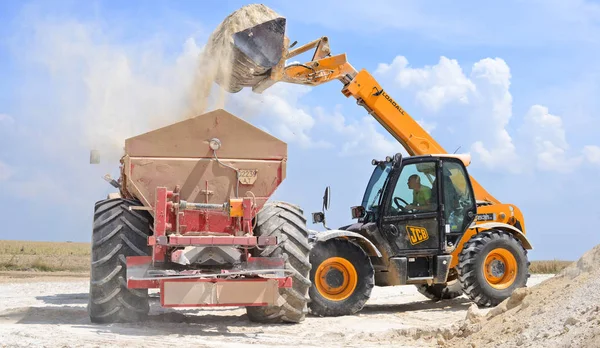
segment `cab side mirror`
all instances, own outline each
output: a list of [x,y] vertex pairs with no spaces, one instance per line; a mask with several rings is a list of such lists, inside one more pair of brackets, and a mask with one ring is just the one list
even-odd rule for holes
[[331,187],[327,186],[324,193],[322,204],[323,204],[323,208],[321,212],[313,212],[312,215],[313,222],[314,224],[319,223],[323,223],[324,228],[328,230],[330,230],[329,229],[326,224],[325,220],[325,215],[324,211],[328,209],[330,204],[330,188]]
[[323,210],[328,210],[330,203],[330,188],[331,187],[327,186],[324,193],[323,200]]
[[393,161],[393,167],[397,169],[401,167],[402,161],[402,154],[400,153],[396,153],[393,158],[392,163]]

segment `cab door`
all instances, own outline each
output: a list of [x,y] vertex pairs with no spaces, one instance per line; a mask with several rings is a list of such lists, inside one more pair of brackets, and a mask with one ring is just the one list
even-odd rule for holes
[[476,202],[470,179],[464,164],[455,158],[442,158],[442,165],[440,170],[443,208],[442,212],[443,216],[443,226],[446,242],[456,245],[464,233],[469,227],[474,220],[477,212]]
[[383,214],[380,221],[380,229],[389,243],[394,255],[410,256],[412,254],[438,254],[441,246],[445,243],[442,226],[445,224],[444,217],[440,210],[441,198],[439,194],[441,183],[437,178],[441,162],[436,158],[403,159],[402,167],[393,172],[383,200]]

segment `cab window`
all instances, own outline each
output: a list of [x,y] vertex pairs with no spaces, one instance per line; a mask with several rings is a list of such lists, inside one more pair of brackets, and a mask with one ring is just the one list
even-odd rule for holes
[[475,204],[472,199],[472,195],[468,181],[468,177],[463,167],[459,164],[454,162],[446,161],[443,166],[442,174],[443,176],[443,197],[445,208],[445,219],[449,225],[451,232],[462,232],[467,227],[466,224],[470,222],[467,219],[467,213]]
[[403,166],[402,171],[396,183],[394,191],[390,202],[391,206],[389,210],[392,215],[420,212],[431,212],[437,210],[437,201],[435,193],[436,162],[422,162]]

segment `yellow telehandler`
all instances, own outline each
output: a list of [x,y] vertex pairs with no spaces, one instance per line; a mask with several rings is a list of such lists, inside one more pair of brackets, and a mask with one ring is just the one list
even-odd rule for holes
[[[232,54],[229,78],[216,81],[228,92],[236,93],[248,86],[256,93],[261,93],[278,82],[316,86],[335,80],[342,82],[342,95],[353,98],[404,146],[410,157],[393,154],[384,159],[371,161],[374,168],[361,204],[351,208],[351,216],[358,222],[336,229],[329,229],[325,224],[324,211],[313,213],[313,223],[323,223],[326,229],[312,235],[310,261],[312,266],[309,308],[313,314],[323,316],[349,315],[358,312],[366,303],[374,286],[416,285],[421,293],[434,300],[450,299],[464,294],[479,306],[494,306],[509,297],[515,289],[526,286],[529,264],[527,253],[533,247],[527,239],[523,215],[517,206],[498,201],[467,173],[471,159],[469,154],[448,154],[387,92],[368,71],[355,69],[347,60],[346,54],[332,54],[328,37],[324,36],[295,49],[286,35],[286,19],[262,5],[247,5],[260,7],[240,9],[225,19],[224,26],[260,9],[269,16],[234,33],[228,38]],[[292,58],[314,49],[312,59],[304,63],[285,64]],[[322,208],[328,209],[330,192],[327,187]]]

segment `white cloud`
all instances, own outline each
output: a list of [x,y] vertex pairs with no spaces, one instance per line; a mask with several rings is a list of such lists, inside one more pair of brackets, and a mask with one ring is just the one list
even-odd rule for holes
[[477,139],[472,146],[472,150],[480,156],[480,160],[490,169],[499,169],[515,173],[521,171],[519,160],[513,140],[506,128],[512,116],[512,96],[509,90],[511,77],[510,70],[505,61],[499,58],[494,59],[486,58],[474,63],[469,79],[477,85],[477,102],[471,116],[472,123],[477,131]]
[[310,134],[315,124],[315,120],[308,108],[301,105],[299,99],[312,90],[310,87],[279,83],[271,87],[261,94],[257,94],[248,89],[242,91],[229,97],[227,104],[234,114],[251,122],[259,122],[275,136],[279,137],[284,141],[297,144],[304,148],[324,148],[333,146],[327,142],[311,138]]
[[567,142],[562,120],[559,116],[550,114],[547,107],[539,105],[533,105],[525,116],[523,125],[520,131],[522,136],[529,140],[525,143],[531,144],[535,152],[536,162],[537,166],[542,170],[562,172],[572,172],[582,161],[582,157],[578,156],[574,157],[569,157],[568,152],[569,146]]
[[[469,48],[479,45],[489,47],[490,45],[516,47],[546,47],[563,43],[588,44],[597,44],[600,36],[600,27],[597,22],[600,17],[600,5],[587,0],[555,1],[511,1],[499,3],[491,3],[481,6],[473,2],[447,2],[437,3],[433,7],[430,2],[418,1],[374,0],[368,1],[349,1],[340,6],[336,2],[312,1],[303,2],[304,6],[297,7],[284,2],[280,5],[287,13],[288,21],[316,24],[362,36],[366,39],[370,36],[382,37],[386,40],[408,35],[422,41],[432,40],[453,47],[465,45]],[[349,26],[346,18],[360,18],[361,26]],[[506,19],[510,17],[510,25],[506,25]],[[317,6],[321,11],[311,11]]]
[[388,73],[393,74],[395,80],[401,88],[418,88],[416,95],[417,101],[427,109],[431,111],[436,112],[448,104],[454,102],[465,104],[469,103],[469,94],[475,92],[476,87],[464,74],[457,61],[442,56],[437,65],[420,68],[409,68],[408,61],[404,56],[397,56],[390,65],[381,62],[375,72],[382,76]]
[[[92,149],[100,150],[102,161],[116,167],[126,138],[175,122],[222,105],[226,101],[235,114],[243,118],[265,122],[261,126],[288,142],[309,148],[323,148],[331,145],[326,142],[312,139],[309,134],[316,122],[308,110],[298,100],[312,89],[305,87],[279,83],[260,96],[247,89],[237,94],[223,94],[215,84],[206,103],[197,103],[199,57],[203,48],[190,36],[179,48],[167,56],[165,47],[173,44],[167,40],[153,40],[127,45],[100,26],[78,21],[55,21],[36,18],[31,20],[32,35],[24,37],[27,44],[14,47],[16,56],[29,57],[20,61],[29,75],[21,97],[25,100],[36,99],[35,87],[49,89],[48,100],[42,103],[30,103],[19,118],[19,125],[23,132],[30,134],[38,133],[36,129],[24,129],[23,124],[38,124],[51,120],[41,137],[33,137],[48,158],[62,158],[66,152],[86,152]],[[7,115],[1,115],[0,123],[13,120]],[[52,105],[52,116],[47,114],[47,105]],[[83,164],[71,163],[75,168]],[[69,136],[57,137],[56,133]]]
[[[511,74],[508,65],[501,59],[482,59],[473,65],[470,76],[466,75],[456,60],[441,57],[437,65],[420,68],[409,68],[407,58],[398,55],[391,64],[380,64],[375,73],[382,77],[393,76],[395,84],[404,90],[413,91],[417,102],[427,110],[438,114],[452,106],[460,106],[467,107],[466,113],[461,114],[457,120],[464,128],[468,125],[473,132],[471,150],[479,156],[479,160],[490,169],[500,168],[518,173],[520,167],[514,165],[518,159],[513,141],[506,128],[512,115],[512,97],[509,91]],[[420,124],[427,125],[428,120],[420,119]]]
[[[5,122],[15,123],[20,136],[6,132],[5,142],[17,141],[17,136],[32,140],[24,146],[38,150],[32,152],[37,166],[48,166],[43,175],[29,175],[18,180],[14,186],[23,189],[10,191],[20,198],[33,198],[51,195],[64,197],[71,190],[85,191],[86,197],[97,197],[97,191],[108,186],[98,178],[108,170],[115,176],[125,139],[190,117],[199,110],[196,96],[197,71],[202,47],[198,44],[202,39],[190,37],[174,49],[166,50],[174,45],[168,36],[128,45],[112,34],[120,30],[108,30],[100,25],[73,20],[53,20],[38,17],[25,20],[30,27],[26,31],[17,33],[21,43],[12,47],[24,73],[19,98],[23,100],[36,100],[36,103],[27,103],[17,112],[18,122],[8,115],[0,115],[0,132]],[[223,94],[215,84],[203,111],[207,111],[226,102],[233,113],[244,118],[288,142],[307,148],[324,148],[333,146],[327,142],[312,138],[310,134],[316,123],[309,109],[301,104],[300,100],[311,88],[286,84],[277,84],[260,96],[247,89],[237,94]],[[90,149],[98,149],[101,153],[102,165],[90,167],[87,158]],[[60,171],[56,168],[57,158],[61,161]],[[41,89],[45,98],[39,99]],[[66,158],[65,153],[75,157]],[[31,173],[30,168],[22,169]]]
[[419,119],[421,120],[415,120],[427,133],[431,134],[433,130],[435,130],[437,126],[437,123],[435,122],[430,122],[423,119]]
[[333,112],[327,112],[321,107],[315,108],[316,118],[320,125],[331,127],[333,134],[337,134],[341,136],[343,144],[338,147],[338,155],[345,157],[363,155],[369,155],[379,158],[399,152],[406,154],[405,150],[395,139],[389,140],[383,134],[378,131],[379,123],[370,115],[355,121],[348,122],[346,118],[342,115],[340,106],[338,105]]
[[530,170],[533,164],[538,170],[566,173],[573,171],[582,163],[584,155],[590,163],[600,162],[600,147],[590,146],[583,149],[583,156],[571,154],[561,117],[551,114],[546,106],[538,105],[531,106],[518,129],[517,133],[511,135],[509,126],[513,116],[513,98],[510,91],[511,81],[511,71],[505,61],[499,58],[488,58],[482,59],[474,64],[468,77],[463,72],[457,61],[442,57],[437,65],[420,68],[410,68],[406,57],[398,56],[389,64],[380,64],[375,72],[383,79],[390,75],[399,88],[414,93],[415,101],[430,111],[436,111],[438,122],[422,119],[418,122],[425,126],[429,122],[437,127],[440,121],[449,126],[443,128],[453,129],[453,137],[471,143],[470,149],[487,168],[504,172],[519,173]]
[[[54,131],[70,135],[51,141],[57,154],[67,149],[79,148],[100,150],[104,159],[115,161],[120,157],[124,140],[128,137],[183,119],[189,102],[185,97],[194,76],[189,72],[194,70],[200,49],[191,36],[180,48],[173,58],[167,58],[163,49],[169,42],[153,41],[127,46],[110,36],[99,26],[77,21],[55,21],[44,19],[31,19],[32,33],[24,45],[15,48],[15,54],[25,57],[21,62],[28,72],[23,99],[36,99],[35,90],[37,86],[44,86],[49,89],[49,101],[38,106],[32,104],[22,111],[25,115],[19,119],[28,122],[35,122],[41,118],[54,120],[50,126]],[[54,114],[48,117],[46,108],[51,104]]]
[[1,161],[0,162],[0,182],[3,181],[7,181],[13,174],[13,170],[10,166],[5,163]]
[[600,146],[592,145],[585,145],[582,151],[584,155],[588,162],[595,164],[600,164]]
[[12,124],[14,123],[14,119],[10,116],[8,114],[4,114],[0,113],[0,124],[4,123],[7,124]]

